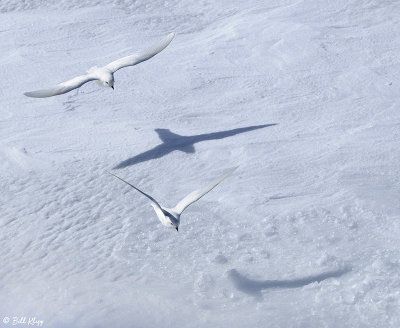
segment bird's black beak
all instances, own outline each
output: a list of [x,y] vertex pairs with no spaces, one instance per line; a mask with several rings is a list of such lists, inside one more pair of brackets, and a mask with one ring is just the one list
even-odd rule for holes
[[176,227],[177,233],[178,231],[178,227]]
[[111,87],[114,91],[114,87],[112,86]]

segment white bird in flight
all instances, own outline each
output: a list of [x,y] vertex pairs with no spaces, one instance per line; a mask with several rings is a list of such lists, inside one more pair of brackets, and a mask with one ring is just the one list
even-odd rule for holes
[[151,58],[160,52],[168,46],[174,37],[175,33],[170,33],[163,41],[149,49],[142,52],[139,52],[133,55],[124,57],[115,61],[114,61],[103,67],[94,67],[88,70],[87,74],[79,76],[48,89],[33,91],[24,93],[27,97],[41,98],[54,96],[66,93],[70,91],[78,88],[89,81],[98,80],[102,85],[110,87],[114,90],[114,73],[120,69],[129,66],[133,66]]
[[111,172],[107,172],[130,186],[151,200],[151,204],[155,211],[159,219],[163,225],[170,228],[175,228],[178,232],[178,228],[180,223],[180,217],[183,211],[190,205],[198,200],[214,188],[220,183],[234,172],[238,168],[236,167],[227,172],[227,173],[221,176],[205,187],[192,192],[184,198],[173,208],[167,208],[161,205],[152,197],[131,184]]

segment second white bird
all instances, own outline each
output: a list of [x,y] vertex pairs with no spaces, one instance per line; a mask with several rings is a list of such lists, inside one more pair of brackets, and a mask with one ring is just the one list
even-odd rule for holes
[[236,169],[235,167],[228,172],[222,176],[212,182],[212,183],[205,187],[194,191],[188,195],[183,199],[173,208],[167,208],[161,205],[152,197],[131,184],[119,177],[112,173],[107,172],[130,186],[145,196],[150,200],[153,207],[159,219],[163,225],[170,228],[174,228],[178,231],[179,226],[180,222],[180,217],[183,211],[191,204],[198,200],[214,188],[225,179],[231,175]]

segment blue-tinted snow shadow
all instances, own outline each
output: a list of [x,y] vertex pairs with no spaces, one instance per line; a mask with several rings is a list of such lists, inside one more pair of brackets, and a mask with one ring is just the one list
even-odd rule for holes
[[295,279],[275,280],[255,280],[248,278],[240,273],[235,269],[230,270],[228,273],[228,277],[232,282],[236,289],[245,293],[253,296],[257,298],[262,299],[262,294],[260,293],[264,290],[275,289],[299,288],[316,282],[320,283],[320,282],[330,278],[338,278],[347,273],[351,271],[351,267],[346,266],[342,268],[317,274]]
[[155,130],[162,142],[162,143],[147,151],[132,157],[118,164],[114,169],[120,169],[143,162],[160,158],[176,150],[188,153],[194,153],[195,151],[194,144],[205,141],[221,139],[258,129],[264,128],[276,125],[276,123],[272,124],[267,124],[233,129],[211,133],[189,136],[184,136],[176,134],[167,129],[155,129]]

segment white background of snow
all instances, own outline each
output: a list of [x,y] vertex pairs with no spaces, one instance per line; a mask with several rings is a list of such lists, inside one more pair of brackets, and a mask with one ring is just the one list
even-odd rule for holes
[[[0,109],[0,316],[36,316],[47,327],[282,327],[400,327],[399,195],[400,127],[399,100],[400,2],[379,0],[361,1],[178,1],[31,1],[1,0],[0,5],[0,54],[1,72]],[[104,172],[161,143],[154,129],[163,128],[180,135],[191,136],[272,123],[276,125],[195,144],[195,153],[175,152],[112,171],[136,184],[170,207],[190,191],[205,184],[232,166],[241,165],[234,175],[184,213],[179,234],[160,225],[147,200]],[[178,34],[169,48],[146,63],[116,73],[115,91],[90,83],[75,92],[45,100],[23,97],[23,92],[50,86],[76,76],[92,66],[104,64],[159,41],[172,30]],[[312,283],[295,288],[282,288],[266,280],[288,280],[295,284],[297,278]],[[315,274],[327,278],[317,283]]]

